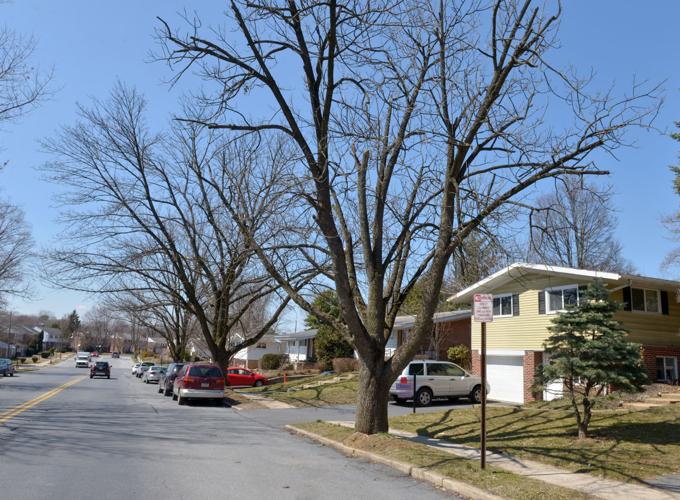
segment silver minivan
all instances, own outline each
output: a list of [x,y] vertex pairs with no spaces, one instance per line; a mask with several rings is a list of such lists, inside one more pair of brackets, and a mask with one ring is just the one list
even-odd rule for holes
[[[396,402],[401,403],[414,398],[414,387],[413,383],[414,375],[416,380],[415,395],[416,403],[421,406],[429,406],[434,398],[443,398],[456,399],[460,397],[467,397],[474,403],[479,403],[481,399],[481,377],[470,373],[454,363],[444,361],[426,360],[413,360],[397,378],[390,388],[390,395]],[[487,381],[487,396],[491,389]]]

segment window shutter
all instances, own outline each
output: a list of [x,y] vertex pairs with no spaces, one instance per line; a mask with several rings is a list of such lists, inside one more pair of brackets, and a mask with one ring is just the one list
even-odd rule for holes
[[542,290],[538,292],[538,313],[541,314],[546,314],[545,294],[544,290]]
[[512,297],[512,302],[513,316],[519,316],[520,312],[519,299],[519,294],[513,294]]
[[663,315],[669,315],[669,309],[668,292],[664,290],[660,290],[661,306],[661,311]]
[[623,297],[623,309],[626,311],[632,311],[632,307],[631,306],[632,302],[631,293],[631,289],[630,287],[626,287],[622,289]]
[[587,289],[587,285],[579,285],[578,288],[579,302],[580,304],[580,299],[585,293]]

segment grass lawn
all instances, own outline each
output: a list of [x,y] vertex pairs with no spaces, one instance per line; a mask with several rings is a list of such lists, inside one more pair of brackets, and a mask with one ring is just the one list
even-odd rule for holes
[[[291,381],[285,384],[274,384],[248,390],[248,392],[256,392],[264,396],[296,406],[320,406],[344,404],[352,404],[356,402],[357,382],[355,374],[346,374],[343,376],[352,376],[351,380],[345,380],[323,384],[336,378],[339,375],[322,375]],[[311,384],[321,384],[315,387],[305,389],[301,386]]]
[[491,493],[508,498],[527,499],[582,499],[588,497],[576,491],[547,484],[541,481],[520,476],[492,467],[482,471],[477,462],[432,449],[420,444],[411,442],[384,434],[369,436],[358,434],[348,428],[321,422],[296,425],[296,426],[353,447],[373,452],[393,459],[412,463],[420,467],[426,467],[452,478],[471,484]]
[[[638,481],[660,475],[680,472],[680,404],[665,406],[642,411],[615,409],[594,410],[588,440],[577,440],[575,419],[565,401],[547,403],[530,405],[520,408],[491,407],[487,411],[487,432],[489,449],[549,463],[568,469],[598,474],[615,479]],[[479,446],[479,406],[471,409],[456,409],[443,412],[400,416],[389,420],[392,427],[472,446]]]

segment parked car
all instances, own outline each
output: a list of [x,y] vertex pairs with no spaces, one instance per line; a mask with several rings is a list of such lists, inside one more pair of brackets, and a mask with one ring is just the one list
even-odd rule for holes
[[135,363],[132,368],[131,370],[131,374],[134,375],[136,375],[138,369],[141,365],[141,363]]
[[[414,389],[413,383],[414,375],[416,379],[415,398],[418,405],[429,406],[434,398],[443,398],[456,399],[460,397],[467,397],[474,403],[479,403],[481,399],[481,377],[471,374],[456,364],[442,361],[426,360],[419,360],[410,362],[390,388],[390,395],[396,402],[401,403],[413,399]],[[487,394],[491,391],[487,382]]]
[[173,391],[173,385],[174,381],[178,374],[184,366],[184,363],[171,363],[167,368],[160,376],[159,383],[159,387],[158,392],[164,394],[164,396],[168,396],[172,395]]
[[158,383],[160,379],[161,374],[167,368],[157,365],[153,365],[145,372],[142,377],[142,381],[146,383]]
[[102,361],[97,361],[91,366],[90,371],[90,378],[94,378],[96,376],[105,376],[107,379],[110,378],[110,366],[108,362]]
[[213,364],[207,364],[189,363],[184,366],[175,379],[173,385],[173,400],[177,400],[179,405],[183,405],[187,401],[191,399],[211,399],[222,406],[224,399],[224,387],[225,383],[223,374],[220,368]]
[[87,352],[78,352],[76,358],[75,364],[76,368],[89,368],[91,359],[90,354]]
[[111,357],[114,358],[120,358],[120,354],[119,353],[114,351],[113,353],[112,351]]
[[229,367],[226,371],[226,382],[228,386],[248,386],[259,387],[267,384],[267,379],[263,375],[244,368],[234,367]]
[[91,352],[91,357],[99,357],[99,355],[98,351],[95,351]]
[[15,367],[13,363],[10,359],[6,358],[0,358],[0,372],[4,377],[8,376],[13,376],[15,372]]
[[138,368],[137,371],[136,376],[141,379],[145,372],[151,368],[152,365],[153,367],[155,363],[151,362],[142,362]]

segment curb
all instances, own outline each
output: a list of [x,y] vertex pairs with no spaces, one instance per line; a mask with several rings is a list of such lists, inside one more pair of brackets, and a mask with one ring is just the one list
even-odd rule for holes
[[291,425],[285,425],[286,429],[294,433],[308,438],[339,451],[348,456],[363,458],[373,462],[388,466],[414,478],[431,484],[436,487],[452,493],[475,499],[490,500],[503,500],[503,497],[491,494],[472,485],[448,477],[426,468],[418,467],[406,462],[395,460],[364,450],[351,447],[309,431],[297,428]]

